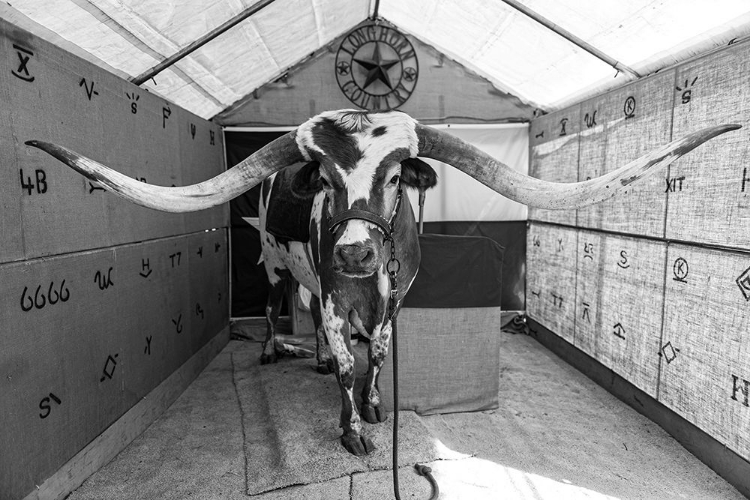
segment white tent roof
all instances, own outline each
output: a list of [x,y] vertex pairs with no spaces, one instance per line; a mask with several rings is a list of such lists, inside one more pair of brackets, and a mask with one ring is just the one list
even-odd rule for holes
[[[276,79],[311,54],[375,14],[426,43],[490,81],[493,85],[543,110],[550,111],[749,35],[750,29],[750,2],[744,0],[213,0],[2,0],[2,15],[25,16],[53,32],[124,77],[135,78],[249,9],[258,11],[149,80],[142,85],[204,118],[212,117],[272,80]],[[552,30],[557,27],[607,59],[608,63]],[[530,10],[535,20],[513,6]]]

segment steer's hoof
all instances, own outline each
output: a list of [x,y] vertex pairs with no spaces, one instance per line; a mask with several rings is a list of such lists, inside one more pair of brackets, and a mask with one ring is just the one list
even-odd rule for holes
[[332,358],[318,363],[317,368],[317,372],[321,374],[326,375],[334,373],[334,367]]
[[341,442],[348,452],[356,456],[362,456],[370,453],[375,450],[375,446],[368,437],[351,433],[353,434],[345,434],[341,436]]
[[371,424],[374,424],[386,421],[386,415],[381,406],[375,406],[368,404],[363,403],[361,406],[360,413],[361,417],[367,422]]
[[276,363],[278,360],[276,353],[269,354],[263,353],[260,358],[261,365]]

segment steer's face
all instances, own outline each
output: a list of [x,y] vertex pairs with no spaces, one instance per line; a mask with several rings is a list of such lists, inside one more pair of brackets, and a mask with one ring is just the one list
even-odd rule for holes
[[[391,221],[398,200],[402,168],[401,161],[416,156],[418,143],[413,119],[399,112],[368,114],[357,111],[341,111],[321,115],[298,128],[297,140],[301,150],[315,163],[300,174],[305,177],[304,184],[322,188],[327,196],[327,214],[329,218],[349,209],[365,210]],[[334,230],[333,267],[336,272],[351,277],[364,277],[372,275],[384,262],[383,251],[384,235],[381,228],[369,221],[354,219],[341,223]]]

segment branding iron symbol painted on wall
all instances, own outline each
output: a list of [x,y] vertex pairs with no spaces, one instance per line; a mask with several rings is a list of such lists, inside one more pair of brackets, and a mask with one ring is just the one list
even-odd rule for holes
[[613,330],[613,335],[621,339],[625,339],[625,330],[621,323],[620,324],[619,322],[614,325]]
[[678,282],[687,283],[687,277],[689,273],[689,267],[687,262],[684,258],[680,257],[675,260],[673,267],[673,272],[674,276],[673,280]]
[[632,118],[635,116],[636,104],[636,100],[634,96],[629,96],[625,101],[623,108],[623,110],[626,119]]
[[93,96],[96,95],[98,96],[100,94],[94,88],[95,82],[91,81],[91,86],[89,87],[88,83],[85,78],[82,78],[79,83],[79,86],[84,87],[89,101],[91,101]]
[[116,358],[120,355],[116,354],[113,356],[109,355],[105,363],[104,367],[102,371],[103,374],[100,380],[100,382],[110,379],[112,379],[117,363]]
[[62,400],[54,394],[50,392],[49,397],[45,397],[39,402],[39,407],[42,411],[39,415],[41,419],[47,418],[50,414],[52,409],[51,402],[54,401],[58,405],[62,405]]
[[681,104],[687,104],[691,101],[692,95],[692,89],[690,89],[697,81],[698,77],[696,76],[691,82],[689,78],[685,80],[685,81],[682,87],[676,85],[676,90],[681,93]]
[[415,90],[418,77],[418,63],[415,51],[411,43],[403,34],[392,28],[376,24],[372,24],[357,28],[344,37],[336,55],[335,72],[338,85],[344,94],[351,102],[364,109],[373,111],[395,109],[404,104]]
[[27,82],[32,82],[36,79],[31,75],[28,66],[29,61],[34,54],[33,52],[25,48],[15,44],[14,43],[12,48],[16,50],[18,58],[18,65],[16,69],[12,69],[11,73],[16,77]]
[[669,364],[676,359],[677,355],[680,351],[680,349],[674,347],[669,340],[661,349],[658,355],[666,360],[667,364]]
[[621,258],[617,263],[618,266],[623,269],[628,269],[630,266],[628,259],[627,251],[623,250],[620,253]]
[[139,275],[144,278],[148,278],[151,273],[152,273],[152,269],[150,267],[150,263],[149,259],[142,259],[141,266],[142,269]]
[[746,301],[750,301],[750,268],[747,268],[737,279],[736,277],[736,282],[742,293]]

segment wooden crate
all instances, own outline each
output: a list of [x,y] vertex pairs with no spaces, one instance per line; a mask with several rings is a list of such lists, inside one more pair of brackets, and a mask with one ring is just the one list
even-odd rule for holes
[[573,343],[575,318],[576,268],[577,230],[532,222],[527,233],[527,271],[526,304],[527,314],[571,343]]
[[664,288],[664,268],[666,256],[666,244],[648,240],[610,235],[589,231],[580,231],[578,237],[576,301],[575,345],[652,396],[656,396],[659,360],[657,355],[660,345]]
[[714,55],[680,66],[677,71],[676,83],[672,89],[675,96],[674,119],[674,136],[679,137],[708,126],[726,123],[743,124],[742,129],[728,133],[710,141],[672,165],[670,175],[667,237],[676,240],[724,245],[740,248],[750,248],[750,172],[746,161],[750,153],[750,89],[746,83],[750,75],[750,45],[743,43]]
[[[578,177],[578,157],[580,122],[580,107],[576,106],[562,111],[542,116],[532,121],[530,129],[530,175],[544,180],[558,182],[575,182]],[[529,219],[571,225],[576,225],[576,210],[558,211],[547,210],[529,207]]]
[[[672,105],[674,71],[667,71],[588,101],[582,105],[585,129],[581,133],[581,146],[579,180],[586,180],[614,170],[670,141],[670,129]],[[642,183],[626,193],[591,207],[579,210],[579,226],[658,237],[663,237],[666,205],[666,195],[664,187],[667,171],[653,175]]]
[[750,317],[747,313],[750,300],[750,255],[698,248],[685,245],[671,245],[668,252],[663,338],[659,352],[661,360],[659,400],[685,418],[743,457],[750,457],[750,407],[748,401],[750,374]]

